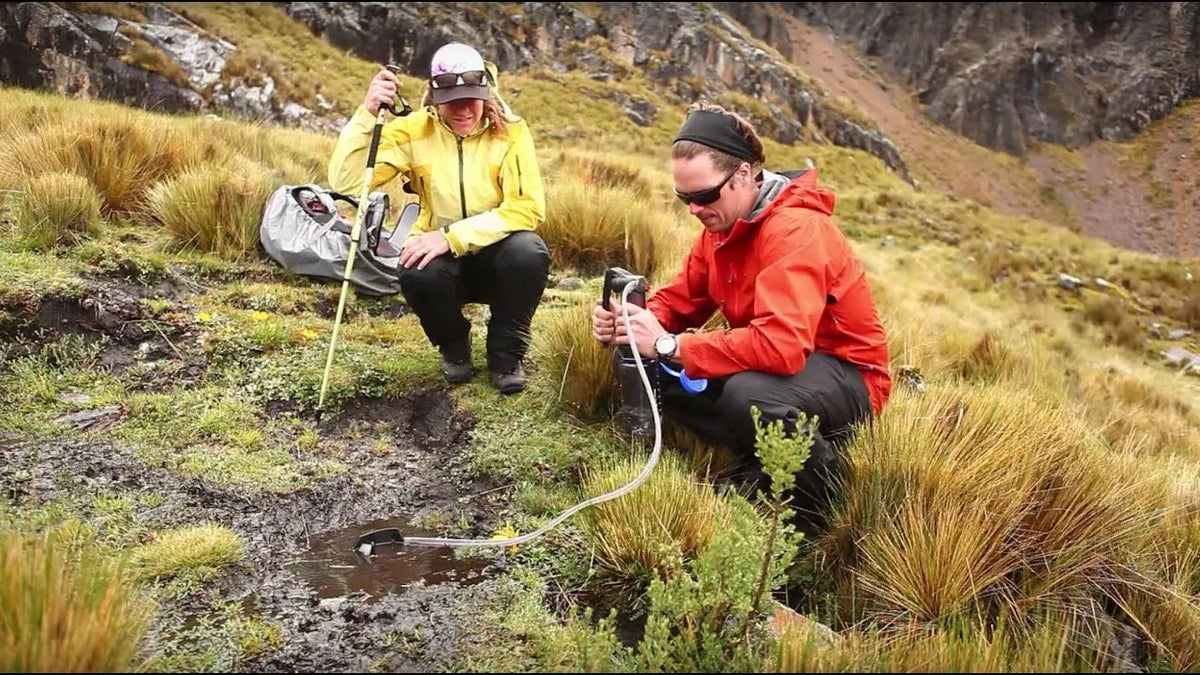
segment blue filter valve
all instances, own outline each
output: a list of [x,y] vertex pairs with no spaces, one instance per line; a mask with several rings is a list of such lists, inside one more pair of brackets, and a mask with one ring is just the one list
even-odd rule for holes
[[707,386],[707,378],[692,379],[688,376],[682,367],[677,371],[672,370],[664,361],[659,361],[660,365],[665,372],[678,378],[683,389],[690,394],[697,394],[703,392]]

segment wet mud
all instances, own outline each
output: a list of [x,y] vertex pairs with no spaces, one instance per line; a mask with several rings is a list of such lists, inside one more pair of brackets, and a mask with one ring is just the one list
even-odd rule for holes
[[174,282],[163,281],[151,287],[124,281],[91,279],[86,281],[85,292],[78,296],[54,294],[35,299],[0,298],[0,340],[7,358],[16,358],[35,352],[44,345],[72,337],[100,345],[92,366],[119,375],[135,364],[141,365],[136,380],[130,383],[134,389],[151,390],[196,384],[202,379],[207,369],[207,356],[190,325],[156,316],[142,300],[175,301],[183,294]]
[[[340,444],[347,471],[290,494],[258,493],[178,475],[143,463],[132,448],[120,447],[93,434],[68,440],[31,442],[0,438],[0,491],[12,509],[32,509],[62,500],[103,496],[150,497],[157,506],[138,509],[134,517],[152,531],[215,522],[232,528],[246,545],[245,563],[227,568],[203,589],[162,605],[147,641],[154,652],[178,648],[178,636],[201,617],[215,613],[220,604],[235,602],[246,607],[246,616],[279,628],[282,645],[235,665],[238,671],[425,671],[445,669],[480,632],[475,628],[495,577],[509,563],[497,550],[457,553],[450,548],[381,547],[373,558],[365,559],[352,548],[359,534],[394,526],[409,534],[450,536],[427,526],[432,514],[454,513],[464,536],[487,537],[497,526],[502,497],[489,480],[471,474],[465,453],[474,419],[455,408],[445,388],[434,387],[397,399],[359,399],[317,428],[323,443]],[[392,432],[392,448],[381,454],[357,429],[384,423]]]

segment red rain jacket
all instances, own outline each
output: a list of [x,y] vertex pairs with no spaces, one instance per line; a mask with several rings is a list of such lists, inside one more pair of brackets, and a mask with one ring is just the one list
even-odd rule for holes
[[679,352],[685,370],[691,377],[718,378],[749,370],[791,376],[804,368],[807,358],[816,349],[858,366],[864,380],[877,416],[889,397],[892,386],[886,337],[873,300],[862,262],[853,251],[848,240],[830,218],[837,198],[830,190],[816,187],[816,170],[809,170],[793,179],[772,202],[751,220],[739,219],[729,231],[717,234],[705,231],[691,248],[682,271],[648,299],[647,306],[667,331],[677,333],[704,324],[719,308],[731,327],[727,330],[681,334]]

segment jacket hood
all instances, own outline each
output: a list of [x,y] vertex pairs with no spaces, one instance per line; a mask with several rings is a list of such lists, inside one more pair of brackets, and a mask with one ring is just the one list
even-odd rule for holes
[[760,189],[759,194],[747,220],[755,220],[763,211],[769,205],[782,193],[789,183],[785,176],[763,169],[763,183]]
[[[831,190],[817,187],[817,169],[807,169],[789,181],[761,211],[757,210],[751,215],[751,220],[761,220],[778,208],[797,207],[816,211],[824,215],[832,215],[836,202],[836,196]],[[766,184],[764,179],[764,189]]]
[[830,190],[817,187],[817,169],[806,169],[789,180],[787,176],[764,170],[762,186],[749,218],[738,220],[728,234],[729,239],[736,239],[757,228],[760,223],[780,208],[803,208],[815,211],[827,216],[832,215],[836,202],[836,194]]

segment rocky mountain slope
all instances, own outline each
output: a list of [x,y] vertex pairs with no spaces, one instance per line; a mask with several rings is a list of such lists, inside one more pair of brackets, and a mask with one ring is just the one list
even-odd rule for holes
[[[906,175],[906,165],[894,143],[840,102],[825,94],[810,78],[748,34],[744,27],[716,8],[703,3],[375,3],[294,2],[277,4],[336,46],[367,60],[399,63],[414,75],[424,73],[435,49],[450,40],[471,42],[506,72],[538,65],[556,70],[583,69],[599,80],[618,78],[632,65],[682,105],[702,97],[716,99],[730,91],[761,101],[749,114],[765,133],[786,144],[804,138],[862,149],[882,159],[890,167]],[[630,117],[636,121],[647,113],[634,109]]]
[[[785,144],[804,139],[863,149],[883,159],[889,167],[907,176],[906,165],[894,143],[856,115],[852,107],[825,94],[803,73],[750,36],[744,27],[713,7],[697,4],[610,3],[581,9],[569,3],[439,3],[277,3],[336,47],[370,61],[399,63],[413,74],[423,73],[434,50],[452,38],[472,42],[506,71],[539,66],[560,72],[582,68],[600,82],[627,76],[632,70],[643,73],[672,101],[684,105],[702,96],[729,101],[730,94],[756,99],[748,112],[765,133]],[[321,130],[337,129],[346,110],[315,96],[310,100],[290,100],[279,93],[271,76],[251,77],[226,66],[239,47],[159,3],[9,3],[0,8],[0,82],[77,96],[112,99],[146,108],[177,112],[224,111],[246,119],[257,119]],[[625,100],[628,117],[636,124],[648,124],[656,110],[648,101]]]
[[[935,5],[931,3],[368,3],[274,2],[291,31],[281,45],[309,34],[321,37],[323,71],[277,44],[264,48],[203,19],[221,3],[126,3],[6,3],[0,7],[0,82],[88,98],[105,98],[155,110],[220,114],[334,133],[357,103],[358,83],[370,74],[339,70],[335,57],[348,52],[372,63],[398,63],[415,77],[423,73],[434,50],[448,40],[470,41],[507,72],[585,73],[599,86],[639,79],[654,95],[611,92],[631,126],[653,125],[662,105],[680,108],[703,96],[745,112],[765,134],[785,144],[806,141],[862,149],[878,157],[899,175],[1011,213],[1048,220],[1128,247],[1185,258],[1200,252],[1200,235],[1190,216],[1200,208],[1200,173],[1190,170],[1191,123],[1172,122],[1178,133],[1157,143],[1153,155],[1095,144],[1128,141],[1200,92],[1200,3],[1023,3]],[[1020,165],[980,151],[989,147],[1020,158]],[[242,34],[275,32],[280,26],[263,22]],[[1053,149],[1060,143],[1081,148],[1076,158]]]
[[[1200,255],[1200,231],[1194,216],[1200,209],[1200,170],[1195,160],[1195,139],[1200,132],[1200,112],[1194,104],[1200,65],[1197,61],[1197,3],[1098,4],[1094,3],[934,7],[921,3],[806,4],[742,5],[722,2],[719,6],[816,78],[831,95],[849,99],[901,149],[915,175],[937,188],[1008,212],[1059,224],[1125,247],[1185,259]],[[977,62],[963,60],[968,43],[988,53]],[[944,115],[955,100],[956,114]]]
[[274,81],[270,78],[227,73],[227,62],[238,47],[208,31],[158,3],[5,3],[0,6],[0,82],[28,88],[55,91],[72,97],[109,99],[152,110],[172,112],[199,112],[224,111],[244,119],[271,121],[312,130],[334,131],[340,124],[322,113],[329,109],[318,100],[313,109],[276,95]]
[[1200,2],[1149,2],[1145,3],[781,3],[789,11],[815,25],[828,26],[867,55],[879,55],[897,68],[933,120],[986,146],[1024,155],[1033,140],[1078,146],[1096,140],[1128,140],[1153,121],[1163,118],[1189,97],[1200,95]]

